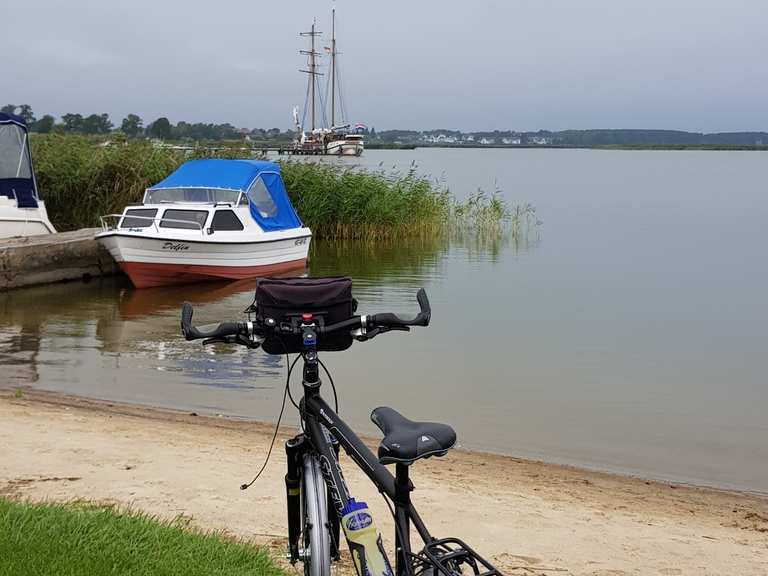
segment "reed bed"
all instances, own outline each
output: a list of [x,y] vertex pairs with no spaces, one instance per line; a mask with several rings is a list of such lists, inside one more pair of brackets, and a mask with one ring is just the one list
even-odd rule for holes
[[155,148],[148,141],[138,140],[120,143],[112,146],[104,146],[86,137],[54,134],[43,136],[35,136],[32,140],[32,154],[37,181],[50,218],[59,231],[63,231],[99,225],[99,216],[111,213],[119,213],[128,204],[141,201],[145,188],[165,177],[179,165],[182,159],[173,151]]
[[[418,175],[414,167],[405,173],[361,170],[333,164],[287,160],[279,162],[287,190],[300,217],[317,238],[377,241],[410,237],[432,237],[470,226],[493,233],[510,226],[515,234],[531,217],[531,206],[515,207],[512,211],[498,194],[476,193],[464,201],[457,201],[442,183]],[[36,136],[32,139],[33,155],[38,183],[52,221],[62,231],[99,225],[99,215],[121,212],[125,205],[141,201],[145,187],[160,181],[187,159],[205,157],[236,158],[248,153],[239,148],[200,148],[192,153],[153,146],[151,142],[140,140],[114,140],[108,144],[81,136],[53,134]]]
[[336,165],[288,161],[280,163],[285,183],[293,204],[304,221],[318,237],[334,239],[378,240],[395,237],[433,235],[443,227],[450,217],[452,199],[447,190],[439,189],[427,179],[417,176],[413,169],[406,174],[362,171]]

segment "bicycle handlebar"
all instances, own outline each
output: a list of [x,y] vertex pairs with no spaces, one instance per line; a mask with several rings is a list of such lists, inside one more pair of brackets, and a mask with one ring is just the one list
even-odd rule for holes
[[248,335],[248,323],[238,322],[225,322],[217,324],[206,325],[198,327],[192,325],[193,308],[190,303],[186,302],[182,306],[181,325],[182,333],[187,341],[206,338],[222,338],[227,336],[244,335]]
[[420,307],[419,313],[411,320],[403,319],[392,313],[382,313],[371,316],[367,318],[369,328],[373,328],[378,326],[391,327],[424,326],[428,326],[431,318],[431,309],[425,289],[421,287],[417,293],[417,301]]
[[[320,326],[314,327],[318,334],[329,334],[346,329],[351,331],[360,328],[368,331],[394,329],[405,329],[411,326],[428,326],[431,319],[431,307],[425,290],[421,288],[417,293],[417,299],[420,309],[419,313],[412,319],[403,319],[393,313],[383,313],[367,316],[354,316],[340,322],[326,326]],[[267,327],[258,325],[252,322],[225,322],[197,327],[192,325],[193,309],[191,303],[185,302],[182,307],[181,320],[181,328],[185,339],[189,341],[199,339],[220,339],[232,336],[266,336],[269,330],[280,330],[278,326]]]

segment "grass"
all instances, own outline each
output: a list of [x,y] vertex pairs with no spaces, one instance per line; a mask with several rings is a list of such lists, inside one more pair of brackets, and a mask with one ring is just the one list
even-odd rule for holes
[[204,533],[189,529],[183,521],[164,522],[143,514],[121,511],[112,508],[81,503],[67,504],[36,504],[22,503],[0,498],[0,576],[37,575],[95,576],[110,575],[138,576],[143,575],[184,576],[208,575],[265,576],[283,576],[283,572],[273,564],[266,551],[214,533]]
[[[313,231],[315,238],[376,240],[440,234],[458,226],[502,227],[514,219],[515,210],[510,210],[498,194],[477,193],[465,201],[457,201],[442,184],[416,174],[414,166],[406,173],[377,171],[373,172],[327,163],[288,161],[279,161],[287,190],[300,217]],[[200,148],[192,153],[154,146],[145,140],[117,140],[106,146],[91,138],[71,135],[34,135],[32,140],[33,156],[39,186],[53,224],[62,231],[99,225],[99,215],[121,212],[125,205],[141,201],[145,187],[161,180],[187,159],[205,157],[238,158],[248,153],[239,147]]]

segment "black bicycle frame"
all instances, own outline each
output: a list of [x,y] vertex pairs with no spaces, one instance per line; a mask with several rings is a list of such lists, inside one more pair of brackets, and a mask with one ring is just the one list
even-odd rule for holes
[[[303,438],[308,441],[312,451],[317,454],[332,505],[336,512],[337,522],[350,496],[338,462],[334,439],[383,494],[389,497],[394,503],[395,510],[396,572],[397,576],[405,576],[411,573],[410,523],[414,526],[425,544],[434,540],[411,502],[410,496],[413,486],[408,477],[408,466],[397,464],[396,476],[392,475],[351,429],[320,396],[320,381],[318,369],[317,353],[313,350],[304,353],[304,373],[303,382],[304,396],[299,404],[305,427],[303,436],[292,440],[286,447],[289,453],[289,471],[286,481],[288,485],[290,475],[294,484],[299,476],[296,463],[302,461],[291,454],[307,451]],[[297,533],[291,541],[297,543]],[[291,512],[289,502],[289,517]]]

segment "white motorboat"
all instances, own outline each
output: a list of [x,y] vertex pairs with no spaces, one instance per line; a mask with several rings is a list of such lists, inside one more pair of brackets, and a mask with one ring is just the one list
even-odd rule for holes
[[364,149],[364,142],[362,134],[343,133],[341,134],[334,134],[327,145],[327,153],[331,154],[347,156],[360,156]]
[[311,230],[303,225],[290,203],[277,164],[265,161],[209,159],[188,161],[164,180],[146,190],[142,204],[127,206],[122,213],[102,216],[103,231],[95,237],[111,254],[138,288],[219,279],[239,279],[271,275],[305,269],[311,237]]
[[0,113],[0,238],[38,235],[55,233],[55,229],[48,218],[44,203],[39,197],[29,148],[28,131],[26,124],[22,118],[12,114]]

